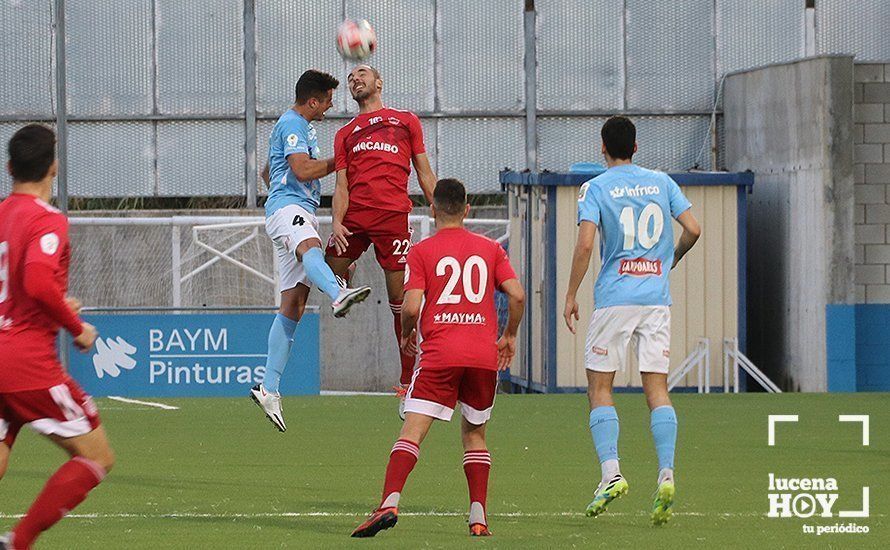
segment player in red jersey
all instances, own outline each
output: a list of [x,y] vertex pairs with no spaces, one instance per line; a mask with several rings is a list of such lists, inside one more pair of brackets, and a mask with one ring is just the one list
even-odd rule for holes
[[[414,354],[420,341],[420,361],[407,393],[405,422],[390,455],[381,503],[368,519],[353,532],[353,537],[369,537],[396,524],[401,491],[419,456],[419,447],[435,419],[449,421],[458,400],[462,406],[461,434],[465,452],[463,462],[470,495],[469,526],[473,536],[489,536],[485,509],[491,458],[486,446],[485,429],[494,403],[498,370],[506,370],[514,356],[516,334],[523,312],[525,295],[503,248],[496,242],[462,228],[469,209],[463,184],[455,179],[442,179],[436,185],[432,209],[438,233],[414,246],[409,253],[400,345],[408,354]],[[507,325],[499,341],[495,297],[498,288],[510,298]]]
[[113,455],[93,401],[66,373],[56,357],[56,340],[60,326],[70,332],[77,346],[85,351],[91,348],[97,336],[95,327],[78,319],[80,304],[74,298],[66,298],[70,252],[67,217],[48,204],[57,167],[55,156],[55,136],[51,130],[41,125],[29,125],[15,132],[8,145],[8,169],[13,179],[12,194],[0,204],[0,478],[5,473],[11,448],[20,429],[27,424],[35,431],[44,435],[69,454],[70,459],[52,475],[25,515],[6,536],[0,538],[0,548],[20,550],[30,548],[36,538],[84,500],[89,492],[99,484],[113,465]]
[[[384,107],[381,97],[383,82],[378,71],[367,65],[359,65],[352,70],[347,80],[351,94],[360,107],[360,113],[337,132],[334,143],[335,155],[336,185],[333,200],[333,232],[326,253],[326,259],[336,274],[345,279],[350,266],[373,244],[377,260],[384,271],[397,344],[400,330],[405,261],[412,239],[408,218],[413,206],[408,191],[408,180],[413,162],[420,186],[427,200],[431,202],[436,180],[425,151],[422,128],[418,117],[411,112]],[[415,359],[401,352],[401,370],[398,394],[403,398],[413,370]],[[399,415],[403,417],[404,399],[400,399]]]

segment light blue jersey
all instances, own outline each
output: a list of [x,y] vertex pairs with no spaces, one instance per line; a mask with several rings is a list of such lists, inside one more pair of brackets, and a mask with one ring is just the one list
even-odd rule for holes
[[287,160],[288,155],[299,153],[308,154],[310,158],[317,159],[319,155],[316,132],[311,123],[292,109],[288,109],[278,120],[270,135],[269,148],[270,191],[265,207],[267,217],[282,207],[293,204],[300,206],[313,215],[320,204],[320,183],[318,179],[304,182],[299,180],[291,170]]
[[690,208],[691,204],[674,181],[665,173],[645,169],[635,165],[620,165],[609,169],[581,186],[578,202],[578,223],[589,221],[597,225],[600,233],[600,250],[602,266],[595,285],[595,307],[600,308],[622,305],[667,306],[671,305],[668,275],[673,261],[674,251],[673,229],[671,220]]

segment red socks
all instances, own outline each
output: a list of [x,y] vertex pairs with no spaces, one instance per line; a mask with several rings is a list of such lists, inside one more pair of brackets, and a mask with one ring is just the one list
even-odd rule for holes
[[[400,384],[406,386],[410,384],[415,364],[415,356],[406,355],[400,351],[401,369],[400,380]],[[394,327],[397,345],[399,345],[402,333],[401,318],[402,302],[390,302],[390,306],[394,320]]]
[[470,524],[480,523],[487,526],[484,512],[486,504],[489,475],[491,464],[491,456],[487,450],[469,450],[464,453],[463,466],[467,478],[470,500]]
[[407,479],[417,462],[419,455],[419,448],[417,444],[405,439],[398,439],[392,449],[386,471],[382,500],[380,508],[397,507],[400,495]]
[[19,550],[27,550],[41,533],[56,523],[83,501],[89,492],[100,483],[106,474],[105,470],[93,461],[80,457],[75,457],[64,464],[52,475],[25,515],[12,531],[12,545]]

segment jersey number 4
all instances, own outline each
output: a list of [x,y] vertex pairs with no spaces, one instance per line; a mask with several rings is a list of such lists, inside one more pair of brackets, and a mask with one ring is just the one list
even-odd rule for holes
[[[470,303],[480,304],[484,298],[488,275],[488,269],[484,260],[480,256],[474,255],[467,258],[462,267],[456,258],[449,256],[442,257],[436,267],[436,276],[445,276],[447,271],[450,271],[449,278],[442,293],[437,300],[436,304],[460,304],[462,297],[454,292],[458,284],[462,279],[463,287],[463,294]],[[475,268],[479,274],[477,288],[473,288],[473,272]]]
[[8,247],[8,242],[0,242],[0,304],[8,298],[9,292],[9,270]]
[[[655,203],[650,203],[643,208],[638,221],[635,217],[634,209],[628,206],[623,209],[619,218],[624,234],[624,250],[634,249],[637,239],[642,247],[648,250],[655,246],[659,241],[663,231],[664,219],[661,207]],[[654,223],[650,233],[650,223],[654,219]]]

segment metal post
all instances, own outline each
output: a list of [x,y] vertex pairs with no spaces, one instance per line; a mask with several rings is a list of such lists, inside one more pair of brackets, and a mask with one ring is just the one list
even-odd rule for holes
[[182,284],[181,265],[181,233],[180,226],[173,224],[171,227],[172,231],[171,238],[171,255],[172,267],[171,271],[172,282],[172,305],[175,307],[181,307],[181,288]]
[[68,143],[67,112],[66,69],[65,26],[65,0],[54,0],[55,22],[55,84],[57,149],[58,167],[57,183],[58,187],[58,204],[61,211],[67,214],[68,208],[67,153]]
[[739,393],[739,370],[738,339],[733,338],[732,344],[733,354],[734,376],[734,393]]
[[728,344],[728,339],[724,339],[723,346],[723,378],[724,394],[729,393],[729,356],[727,344]]
[[524,53],[525,91],[526,100],[525,123],[526,168],[532,172],[538,172],[537,149],[536,93],[536,14],[534,0],[526,0],[524,16],[524,36],[525,40]]
[[705,376],[704,383],[704,393],[708,394],[710,391],[710,340],[706,338],[705,351],[705,355],[704,372]]
[[246,207],[251,208],[257,207],[257,146],[256,81],[256,5],[255,0],[244,0],[243,25],[244,55],[245,114],[245,161]]

